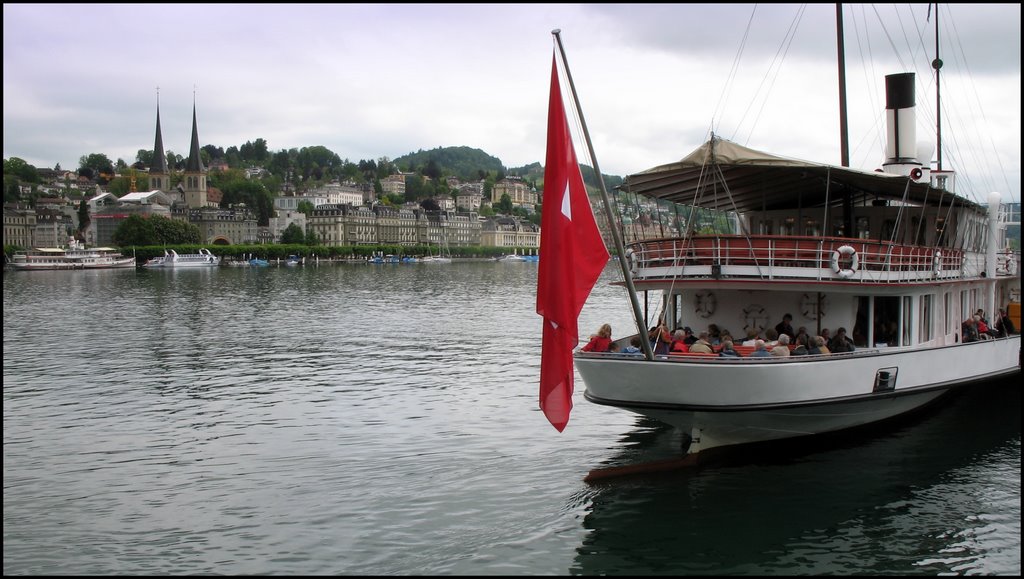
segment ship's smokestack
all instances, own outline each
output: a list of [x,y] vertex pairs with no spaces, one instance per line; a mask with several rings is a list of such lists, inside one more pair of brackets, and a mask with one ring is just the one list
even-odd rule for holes
[[[917,155],[916,124],[915,73],[900,73],[886,76],[886,110],[887,132],[886,157],[883,167],[885,172],[912,176],[916,180],[923,178],[922,164]],[[927,158],[925,164],[931,161]]]

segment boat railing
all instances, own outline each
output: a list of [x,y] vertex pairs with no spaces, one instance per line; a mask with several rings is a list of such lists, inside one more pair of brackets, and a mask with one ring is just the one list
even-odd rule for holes
[[962,250],[897,244],[892,242],[861,239],[782,236],[699,235],[685,238],[671,238],[644,240],[633,243],[629,246],[634,276],[641,279],[713,277],[776,279],[783,278],[837,281],[892,283],[960,278],[965,275],[965,256]]

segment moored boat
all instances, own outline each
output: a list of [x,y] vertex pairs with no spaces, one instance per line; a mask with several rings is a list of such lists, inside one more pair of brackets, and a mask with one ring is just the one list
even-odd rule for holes
[[[685,452],[692,458],[713,449],[829,433],[879,422],[920,408],[954,389],[1020,373],[1020,335],[1001,311],[1020,308],[1019,252],[1008,247],[1001,196],[994,192],[982,203],[957,194],[955,172],[931,166],[931,150],[914,142],[913,73],[886,76],[887,147],[881,168],[872,172],[767,154],[711,135],[708,141],[681,160],[627,176],[620,190],[661,227],[658,238],[638,236],[622,244],[618,220],[605,215],[604,224],[615,238],[639,333],[615,341],[621,347],[640,337],[640,354],[574,352],[573,361],[586,387],[586,400],[627,410],[679,427],[684,434]],[[770,331],[791,332],[786,316],[813,338],[850,329],[841,347],[805,355],[783,342],[777,355],[722,357],[712,342],[709,352],[659,353],[648,339],[662,325],[669,330],[702,326],[730,334],[738,345],[747,335],[753,343],[771,341]],[[698,231],[693,216],[699,211],[714,223]],[[655,316],[646,320],[638,304],[654,304]],[[992,320],[988,332],[977,333],[976,321]],[[558,210],[557,199],[545,212]],[[542,408],[545,401],[542,364]]]
[[28,271],[37,270],[132,269],[136,266],[135,257],[125,256],[116,248],[106,247],[86,248],[83,243],[72,238],[66,247],[56,248],[35,248],[31,250],[14,252],[9,265],[14,269]]
[[197,253],[189,254],[178,254],[174,249],[166,250],[164,255],[153,258],[144,263],[142,267],[151,268],[175,268],[208,267],[219,266],[221,261],[221,257],[213,255],[207,248],[200,248]]

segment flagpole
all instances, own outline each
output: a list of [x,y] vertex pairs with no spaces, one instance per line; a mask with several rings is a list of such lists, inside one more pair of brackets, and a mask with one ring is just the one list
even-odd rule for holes
[[620,233],[617,228],[611,205],[602,174],[600,170],[579,101],[560,36],[560,29],[554,29],[552,33],[557,43],[577,114],[581,124],[588,150],[598,181],[611,232],[613,238],[620,267],[623,273],[631,303],[643,351],[647,360],[654,360],[654,354],[649,339],[643,339],[647,331],[634,284],[625,253],[624,246]]

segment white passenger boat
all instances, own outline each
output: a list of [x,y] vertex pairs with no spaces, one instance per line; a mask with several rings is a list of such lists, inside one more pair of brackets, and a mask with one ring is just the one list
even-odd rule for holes
[[178,268],[201,267],[211,267],[220,265],[221,258],[212,254],[207,248],[200,248],[197,253],[191,254],[179,254],[174,250],[165,250],[164,256],[155,257],[143,264],[143,267],[152,268]]
[[57,248],[36,248],[31,250],[15,252],[9,265],[15,270],[62,270],[103,269],[132,269],[136,267],[136,262],[134,257],[122,255],[118,249],[109,247],[86,248],[82,242],[74,239],[70,239],[67,247]]
[[[643,339],[641,354],[575,352],[573,361],[586,387],[585,398],[594,403],[622,408],[681,428],[689,460],[726,447],[830,433],[875,423],[913,411],[958,388],[1020,373],[1021,347],[1019,332],[996,332],[975,341],[963,323],[981,309],[993,326],[999,309],[1020,310],[1019,251],[1010,250],[1005,239],[1005,212],[997,192],[978,202],[958,195],[954,171],[931,169],[931,152],[914,140],[914,74],[906,73],[886,76],[887,147],[881,168],[873,172],[776,156],[748,148],[715,136],[681,160],[629,175],[619,189],[658,224],[688,223],[659,238],[636,238],[623,242],[614,219],[603,223],[617,232],[624,280]],[[712,354],[657,354],[646,340],[651,321],[663,319],[668,329],[715,326],[729,331],[738,344],[750,332],[762,335],[788,314],[813,337],[844,327],[856,348],[851,352],[794,356],[725,358]],[[720,216],[715,225],[695,232],[695,211]],[[655,316],[642,315],[640,302],[653,304]],[[617,341],[628,346],[631,336]]]

